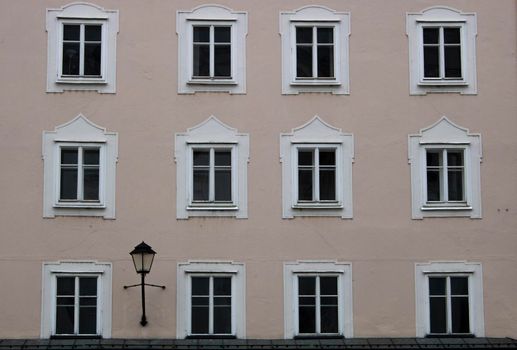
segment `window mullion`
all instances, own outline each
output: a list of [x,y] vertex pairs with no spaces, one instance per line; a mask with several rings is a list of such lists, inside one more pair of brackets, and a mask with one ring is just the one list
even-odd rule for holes
[[443,79],[445,78],[445,54],[444,33],[444,28],[440,26],[439,31],[439,62],[440,78]]
[[213,280],[213,276],[210,276],[209,279],[209,334],[214,334],[214,323],[213,319],[214,311],[214,303]]
[[214,56],[215,49],[214,47],[215,43],[214,26],[212,25],[210,26],[209,37],[209,70],[210,78],[213,78],[215,73],[213,72],[215,71],[214,66],[215,57]]
[[209,201],[214,203],[215,199],[215,153],[214,148],[210,148],[209,157]]
[[79,278],[77,275],[74,280],[74,334],[79,334]]
[[85,24],[81,24],[80,27],[80,43],[79,62],[79,74],[80,76],[84,76],[84,67],[85,39]]
[[319,159],[319,148],[315,148],[314,153],[314,182],[313,189],[314,193],[313,194],[313,199],[317,202],[321,201],[320,200],[320,193],[319,182],[320,184],[319,178],[320,174]]
[[77,172],[77,199],[82,201],[83,199],[84,201],[84,188],[83,159],[83,147],[81,146],[76,150],[78,151]]
[[446,330],[448,334],[452,334],[452,324],[451,303],[451,293],[450,276],[446,277],[446,318],[447,316],[446,325]]
[[316,333],[319,334],[321,333],[321,302],[320,297],[321,299],[320,292],[320,276],[316,276],[316,295],[315,297],[316,301],[315,306],[316,318]]
[[443,186],[444,190],[443,197],[444,201],[447,202],[449,201],[448,192],[449,192],[448,177],[448,169],[447,154],[447,150],[445,149],[444,148],[442,157],[443,163],[443,172],[442,170],[443,176]]
[[317,59],[317,52],[318,48],[317,41],[317,28],[315,25],[313,28],[313,38],[312,46],[313,44],[312,57],[312,62],[313,60],[312,69],[312,76],[313,78],[317,78],[317,68],[318,64]]

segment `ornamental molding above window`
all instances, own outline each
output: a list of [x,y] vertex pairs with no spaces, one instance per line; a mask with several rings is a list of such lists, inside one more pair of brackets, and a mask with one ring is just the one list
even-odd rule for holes
[[349,133],[344,133],[338,128],[332,126],[323,121],[319,116],[315,116],[307,123],[299,127],[292,129],[291,133],[280,134],[280,160],[282,164],[282,192],[283,218],[292,218],[296,216],[339,216],[344,219],[353,217],[352,198],[352,164],[354,160],[354,144],[353,135]]
[[81,114],[72,120],[56,127],[54,131],[44,131],[42,156],[44,163],[44,196],[43,217],[50,218],[57,216],[101,216],[106,219],[115,219],[115,185],[116,165],[118,158],[118,134],[114,132],[107,132],[106,129],[93,123]]
[[213,92],[228,92],[234,94],[246,94],[246,47],[247,25],[247,12],[241,11],[236,11],[221,5],[210,4],[197,7],[190,11],[177,11],[177,17],[176,32],[178,36],[178,93]]
[[465,13],[449,7],[438,6],[428,8],[419,13],[406,13],[406,32],[409,44],[410,95],[422,95],[435,92],[458,92],[462,94],[477,94],[476,51],[477,22],[475,13]]
[[323,6],[309,5],[293,11],[280,13],[280,29],[282,52],[282,94],[297,94],[305,92],[329,92],[333,94],[349,94],[349,52],[350,12],[339,12]]
[[92,90],[101,93],[116,93],[116,45],[118,30],[118,10],[107,10],[94,4],[78,2],[69,4],[57,9],[47,9],[46,28],[48,35],[47,82],[47,92],[62,92],[66,90]]
[[177,182],[176,186],[177,206],[177,219],[185,219],[194,216],[232,216],[238,218],[247,218],[247,168],[249,160],[249,134],[240,133],[235,129],[223,123],[213,115],[199,125],[188,129],[186,133],[176,133],[175,138],[175,151],[174,155],[177,168]]
[[412,213],[412,219],[421,219],[425,217],[460,217],[481,218],[481,202],[480,165],[482,158],[481,135],[470,133],[468,129],[458,126],[444,116],[439,121],[428,127],[420,130],[419,134],[408,135],[408,157],[411,170]]

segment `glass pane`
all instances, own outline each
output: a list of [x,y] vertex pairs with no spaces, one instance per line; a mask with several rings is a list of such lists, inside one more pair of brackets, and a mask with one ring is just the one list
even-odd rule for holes
[[193,179],[193,201],[205,201],[209,200],[209,170],[194,170]]
[[63,40],[67,41],[71,40],[72,41],[79,41],[80,39],[80,25],[64,25],[63,28]]
[[192,306],[208,306],[209,304],[209,297],[207,296],[200,297],[198,296],[193,296],[192,299],[191,304],[192,302]]
[[423,28],[423,39],[424,44],[438,44],[439,42],[439,28]]
[[316,289],[316,277],[298,277],[298,294],[301,295],[315,295]]
[[320,294],[323,295],[337,295],[337,277],[320,277]]
[[452,329],[452,333],[470,333],[469,322],[469,306],[468,297],[451,297],[451,307]]
[[214,48],[214,77],[231,77],[231,45],[216,45]]
[[427,173],[427,201],[438,201],[441,199],[440,196],[440,171],[436,170],[428,170]]
[[208,27],[201,27],[197,26],[193,28],[194,34],[194,42],[198,43],[203,42],[203,43],[207,43],[209,42],[210,32],[210,28]]
[[312,68],[312,46],[297,46],[297,77],[313,77]]
[[298,153],[298,164],[300,165],[304,165],[309,166],[314,164],[313,157],[313,151],[311,150],[299,150]]
[[214,27],[214,42],[217,43],[230,43],[231,41],[231,27],[227,26],[228,27]]
[[82,296],[96,296],[97,294],[97,277],[81,277],[79,280],[79,295]]
[[84,47],[85,52],[84,57],[84,75],[101,76],[101,43],[94,43],[92,44],[86,43]]
[[430,329],[431,333],[446,333],[446,297],[430,297]]
[[460,28],[444,28],[444,43],[447,44],[451,44],[455,43],[456,44],[460,44]]
[[75,293],[75,277],[57,277],[57,295],[63,296],[66,295],[74,295]]
[[439,47],[435,46],[424,46],[424,77],[432,78],[440,76],[439,67]]
[[77,168],[61,168],[60,191],[60,199],[66,199],[73,200],[77,199]]
[[230,166],[231,164],[231,151],[227,150],[223,151],[215,151],[215,166]]
[[63,53],[62,70],[62,74],[67,75],[79,75],[79,51],[80,43],[63,43]]
[[214,295],[231,295],[231,277],[214,277],[213,281],[214,285],[213,287],[214,289]]
[[298,200],[304,200],[313,201],[313,173],[312,169],[304,170],[300,169],[298,173]]
[[338,306],[321,306],[321,311],[320,315],[321,321],[321,333],[338,333]]
[[323,165],[335,165],[335,150],[320,150],[319,153],[319,162],[320,166]]
[[231,297],[229,296],[227,297],[215,296],[213,301],[215,306],[231,306]]
[[438,295],[442,296],[445,295],[446,291],[446,278],[444,277],[431,277],[433,278],[429,278],[429,295]]
[[320,169],[319,185],[320,187],[320,200],[336,200],[336,186],[335,173],[335,169]]
[[192,307],[191,318],[191,332],[194,334],[209,334],[209,307]]
[[99,168],[94,168],[90,169],[85,167],[83,176],[84,184],[84,191],[83,195],[85,200],[99,200]]
[[317,55],[317,64],[318,62],[317,70],[317,74],[319,78],[330,78],[334,77],[334,46],[318,46]]
[[223,307],[219,306],[214,308],[214,312],[213,319],[214,324],[213,325],[215,334],[231,334],[231,307]]
[[317,28],[317,42],[320,43],[333,43],[333,28]]
[[76,149],[61,149],[61,164],[73,164],[73,165],[77,164],[78,160],[78,150]]
[[96,307],[81,307],[79,313],[79,334],[97,334],[96,317],[97,319]]
[[312,43],[313,27],[296,27],[296,43]]
[[450,78],[461,78],[462,73],[461,68],[461,46],[447,46],[444,48],[445,56],[445,77]]
[[315,323],[316,315],[316,310],[314,306],[310,307],[299,307],[299,313],[298,311],[299,321],[299,333],[315,333],[316,331]]
[[193,52],[193,75],[195,76],[206,77],[210,75],[210,52],[209,45],[202,44],[204,45],[195,44]]
[[97,304],[97,297],[93,296],[94,297],[80,297],[79,300],[79,305],[82,306],[96,306]]
[[58,306],[56,309],[56,334],[74,334],[74,307],[70,306],[62,307]]
[[231,180],[231,169],[225,169],[223,170],[219,169],[215,169],[215,201],[231,201],[232,197]]
[[83,152],[83,163],[87,165],[98,165],[99,163],[99,150],[97,149],[85,149]]
[[451,288],[451,295],[468,295],[468,277],[452,277],[450,278]]
[[320,304],[323,306],[337,306],[338,304],[338,297],[336,296],[324,296],[320,297]]
[[459,169],[454,170],[448,170],[448,197],[449,201],[460,201],[464,200],[463,195],[463,170]]
[[448,166],[463,166],[463,152],[461,151],[448,151],[447,154],[447,162]]
[[316,298],[315,296],[307,297],[300,296],[298,301],[300,306],[315,306],[316,304]]
[[102,37],[102,26],[100,25],[86,25],[85,28],[85,41],[101,41]]
[[192,292],[192,295],[201,295],[206,296],[204,295],[209,295],[209,277],[192,277],[191,280],[192,284],[191,288]]
[[197,150],[193,152],[193,162],[195,166],[197,165],[208,166],[209,164],[209,151],[207,150]]
[[441,151],[429,151],[429,149],[426,153],[426,162],[427,166],[441,166]]
[[69,296],[71,297],[57,297],[56,300],[56,304],[59,306],[74,306],[75,300],[74,296]]

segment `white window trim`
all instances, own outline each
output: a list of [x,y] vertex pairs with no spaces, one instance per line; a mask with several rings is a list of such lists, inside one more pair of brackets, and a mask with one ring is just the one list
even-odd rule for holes
[[[329,92],[335,94],[349,94],[349,47],[350,25],[350,12],[339,12],[323,6],[309,5],[293,11],[285,12],[280,12],[280,30],[282,50],[282,94],[297,94],[305,92]],[[316,79],[296,79],[296,25],[311,26],[334,26],[334,67],[335,79],[324,80]]]
[[212,276],[216,275],[223,276],[232,276],[232,335],[243,340],[246,336],[246,287],[245,266],[243,263],[239,263],[228,261],[189,261],[182,263],[178,263],[177,272],[177,321],[176,338],[184,338],[191,335],[190,329],[191,325],[191,313],[190,309],[191,301],[191,287],[190,278],[192,275],[207,276]]
[[[237,218],[247,218],[247,168],[249,160],[249,134],[241,133],[218,120],[215,116],[211,116],[206,120],[198,125],[188,129],[186,133],[176,133],[175,138],[175,151],[174,155],[177,166],[176,186],[177,204],[177,219],[185,219],[195,216],[233,216]],[[192,171],[192,151],[196,148],[223,148],[232,149],[232,203],[197,203],[192,201],[193,178]]]
[[[352,267],[351,263],[328,261],[297,261],[293,262],[284,263],[284,338],[290,339],[298,335],[298,318],[297,277],[300,275],[325,275],[338,276],[338,306],[339,334],[347,338],[353,337],[353,307],[352,284]],[[320,336],[325,337],[325,335]]]
[[[406,13],[406,33],[408,37],[409,45],[409,55],[410,95],[423,95],[434,92],[458,92],[462,94],[477,94],[476,51],[477,22],[475,13],[464,13],[460,11],[449,7],[439,6],[434,6],[426,9],[418,13]],[[422,32],[424,27],[448,27],[446,26],[460,27],[461,47],[462,79],[424,78],[423,61],[423,36]]]
[[92,261],[60,261],[43,263],[42,272],[42,292],[41,329],[40,338],[49,338],[55,334],[56,302],[56,276],[63,275],[75,276],[86,275],[94,275],[99,276],[97,286],[97,329],[100,335],[104,338],[111,338],[112,306],[112,267],[111,263],[104,263]]
[[[425,217],[463,217],[482,218],[481,203],[480,166],[482,159],[481,134],[471,134],[468,129],[458,126],[444,116],[439,121],[428,127],[420,130],[419,134],[408,135],[408,157],[411,170],[412,219],[421,219]],[[464,153],[464,195],[465,201],[459,202],[433,203],[427,202],[426,161],[426,151],[433,148],[442,149],[462,149]]]
[[468,276],[469,280],[469,307],[470,327],[471,333],[478,337],[485,337],[484,324],[483,295],[483,286],[482,267],[481,263],[477,263],[461,261],[447,262],[432,261],[428,263],[415,263],[415,270],[416,330],[416,337],[424,337],[430,334],[429,301],[429,297],[428,276]]
[[[333,127],[322,120],[319,116],[316,116],[302,126],[292,129],[291,133],[280,134],[280,160],[282,164],[282,192],[283,218],[292,218],[296,216],[340,216],[344,219],[349,219],[353,217],[352,198],[352,164],[354,160],[354,144],[353,135],[349,133],[344,133],[338,128]],[[298,203],[297,149],[302,148],[314,148],[317,147],[336,148],[336,202],[308,202]]]
[[[116,165],[118,158],[118,134],[114,132],[107,132],[105,128],[98,126],[80,114],[72,120],[56,127],[54,131],[43,131],[43,138],[44,188],[43,218],[51,218],[58,216],[101,216],[107,219],[115,219],[115,185]],[[99,148],[99,201],[60,201],[60,151],[62,147],[80,147],[85,147],[89,146]]]
[[[89,3],[81,2],[69,4],[57,9],[47,9],[46,24],[46,29],[48,33],[47,83],[47,92],[62,92],[66,90],[92,90],[102,93],[116,93],[116,45],[118,30],[118,10],[107,10],[101,7]],[[102,24],[101,63],[101,78],[76,77],[62,76],[62,54],[63,32],[63,24]]]
[[[199,6],[190,11],[181,10],[177,12],[177,21],[176,32],[178,36],[178,93],[183,94],[188,94],[198,92],[228,92],[234,94],[246,94],[246,47],[247,25],[247,12],[241,11],[236,11],[224,6],[211,4]],[[231,26],[231,79],[193,79],[193,49],[192,45],[193,41],[193,26],[198,25],[226,25]]]

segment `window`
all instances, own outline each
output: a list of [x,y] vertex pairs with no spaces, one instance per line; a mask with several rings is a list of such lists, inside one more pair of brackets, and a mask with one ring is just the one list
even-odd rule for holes
[[103,128],[92,123],[83,116],[79,115],[71,121],[58,127],[53,131],[47,131],[43,133],[44,185],[44,217],[53,217],[57,215],[88,216],[102,216],[106,218],[115,218],[115,175],[117,155],[117,134],[108,132]]
[[232,337],[245,338],[245,304],[244,265],[230,262],[190,262],[178,264],[178,303],[177,308],[178,316],[177,333],[178,337]]
[[280,16],[280,30],[282,37],[282,94],[297,94],[301,92],[331,92],[335,94],[349,94],[348,69],[348,38],[350,34],[349,21],[350,14],[346,12],[337,12],[323,6],[307,6],[292,12],[282,12]]
[[280,140],[281,150],[283,198],[283,218],[291,218],[298,216],[340,216],[344,218],[352,218],[352,174],[353,150],[353,135],[342,133],[340,129],[332,127],[316,116],[311,121],[287,134],[281,134]]
[[352,317],[352,308],[351,265],[345,263],[323,262],[301,262],[284,264],[284,288],[285,302],[284,306],[285,328],[285,338],[299,337],[353,336]]
[[477,94],[476,78],[475,39],[477,34],[476,23],[476,15],[471,13],[461,13],[460,11],[445,7],[431,7],[419,13],[407,13],[407,33],[409,41],[410,61],[410,93],[414,95],[425,94],[429,92],[459,92],[463,94]]
[[425,217],[462,216],[481,218],[480,174],[481,150],[481,136],[476,134],[470,134],[468,130],[456,125],[444,117],[432,126],[421,130],[419,134],[409,136],[409,163],[411,164],[412,214],[413,219],[421,219]]
[[482,279],[481,264],[477,263],[453,262],[434,262],[422,264],[416,264],[417,320],[417,336],[472,336],[484,336]]
[[46,338],[54,336],[101,336],[107,338],[111,337],[111,265],[107,263],[84,262],[43,263],[42,326],[42,337]]
[[185,219],[191,216],[234,216],[238,218],[247,218],[247,165],[249,153],[249,136],[227,126],[212,116],[200,125],[189,129],[184,133],[176,134],[176,144],[175,157],[177,165],[177,218]]
[[245,41],[247,33],[247,12],[235,12],[228,8],[217,5],[203,5],[191,11],[177,11],[177,31],[179,43],[178,88],[178,93],[192,93],[202,91],[220,91],[241,94],[246,92],[245,81]]

